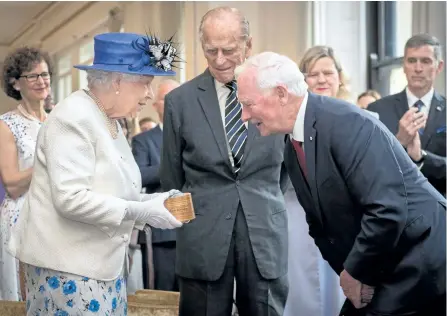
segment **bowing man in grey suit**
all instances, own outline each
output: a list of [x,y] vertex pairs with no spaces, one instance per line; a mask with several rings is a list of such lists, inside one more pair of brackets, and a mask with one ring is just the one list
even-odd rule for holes
[[299,200],[305,211],[310,233],[324,258],[340,276],[340,284],[348,299],[340,315],[445,315],[446,257],[446,201],[419,171],[395,137],[382,123],[361,109],[344,101],[308,93],[304,78],[297,65],[287,57],[272,53],[263,53],[250,59],[240,68],[236,69],[239,99],[243,106],[242,119],[257,125],[262,135],[287,134],[284,161]]
[[220,7],[207,12],[200,23],[200,36],[208,67],[204,73],[169,93],[165,99],[163,146],[160,175],[162,188],[178,188],[191,193],[197,217],[177,232],[176,272],[179,276],[180,300],[180,316],[198,316],[231,315],[234,280],[236,280],[236,304],[240,316],[282,315],[287,295],[287,215],[280,183],[282,167],[284,144],[284,137],[276,136],[261,138],[255,125],[243,123],[240,118],[241,108],[236,95],[237,87],[233,80],[235,67],[248,57],[252,47],[248,22],[239,10],[226,7]]
[[434,83],[437,75],[442,71],[443,65],[441,46],[439,40],[429,34],[417,34],[408,40],[405,46],[405,50],[403,67],[408,84],[405,90],[397,94],[388,96],[369,105],[368,110],[378,113],[380,119],[397,138],[409,155],[429,181],[440,193],[445,195],[446,191],[446,99],[434,90]]

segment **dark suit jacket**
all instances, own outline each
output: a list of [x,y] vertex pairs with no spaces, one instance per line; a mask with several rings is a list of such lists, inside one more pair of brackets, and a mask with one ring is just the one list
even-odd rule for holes
[[[163,133],[159,125],[154,128],[133,137],[132,142],[132,150],[142,177],[142,186],[146,188],[146,193],[153,193],[161,191],[161,187],[159,174],[160,164],[160,155],[162,148]],[[176,230],[164,230],[155,228],[151,228],[152,234],[152,243],[156,243],[171,242],[176,240]],[[139,240],[144,243],[146,239],[141,236],[145,233],[141,231]]]
[[[164,190],[175,189],[191,193],[197,218],[178,229],[176,272],[183,277],[211,281],[216,280],[221,276],[227,257],[232,235],[236,212],[240,203],[246,218],[251,244],[259,271],[264,278],[274,279],[287,274],[287,214],[285,210],[284,198],[280,186],[280,176],[282,168],[284,143],[284,136],[261,137],[256,127],[252,124],[248,124],[248,134],[240,171],[236,175],[230,163],[225,134],[213,78],[208,71],[170,92],[165,98],[165,107],[163,131],[163,148],[161,166],[161,183]],[[286,183],[287,176],[284,172],[283,182]]]
[[[446,189],[446,98],[435,92],[431,104],[427,123],[421,138],[421,148],[427,152],[427,156],[420,171],[426,176],[428,180],[440,193],[445,195]],[[398,131],[399,121],[408,109],[408,102],[405,90],[397,94],[388,96],[373,103],[368,106],[368,110],[379,113],[379,118],[395,136]]]
[[345,268],[354,278],[366,284],[377,286],[373,300],[367,309],[384,314],[415,311],[430,298],[445,292],[446,229],[445,200],[428,182],[408,156],[397,140],[382,123],[364,111],[343,101],[310,94],[305,115],[304,144],[309,181],[304,180],[293,146],[287,136],[284,160],[299,201],[305,210],[310,233],[323,256],[338,274]]

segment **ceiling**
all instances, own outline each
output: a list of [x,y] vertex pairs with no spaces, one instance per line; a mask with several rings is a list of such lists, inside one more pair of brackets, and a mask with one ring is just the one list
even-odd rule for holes
[[47,1],[0,1],[0,46],[10,46],[15,39],[19,37],[24,32],[35,23],[43,13],[50,7],[53,2]]

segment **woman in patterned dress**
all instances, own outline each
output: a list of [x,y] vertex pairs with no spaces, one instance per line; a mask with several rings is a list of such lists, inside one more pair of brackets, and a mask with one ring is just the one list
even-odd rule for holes
[[165,71],[154,64],[157,60],[148,49],[153,42],[160,43],[157,39],[130,33],[108,33],[97,35],[94,40],[95,54],[92,66],[80,65],[75,67],[87,71],[88,90],[78,90],[56,105],[43,125],[38,136],[32,182],[19,219],[13,231],[8,247],[9,251],[25,264],[26,278],[27,315],[55,315],[59,316],[92,315],[110,315],[119,316],[127,314],[126,276],[128,272],[127,250],[133,228],[142,229],[145,224],[164,229],[173,229],[182,225],[164,206],[164,201],[169,197],[180,192],[174,191],[155,194],[141,194],[141,175],[117,119],[134,115],[152,96],[151,82],[155,76],[174,75],[174,71]]
[[0,116],[0,176],[6,190],[6,195],[0,208],[0,300],[9,300],[16,301],[21,299],[20,284],[18,274],[19,266],[17,260],[6,251],[6,246],[10,236],[11,229],[17,220],[27,191],[31,181],[32,167],[37,136],[42,123],[46,117],[44,109],[44,101],[49,94],[51,67],[49,56],[38,49],[25,47],[12,52],[4,61],[3,70],[3,89],[8,96],[20,102],[17,108]]

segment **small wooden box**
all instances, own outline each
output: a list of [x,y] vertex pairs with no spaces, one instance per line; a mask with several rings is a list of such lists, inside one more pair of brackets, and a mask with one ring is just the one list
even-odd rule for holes
[[195,214],[191,194],[189,193],[185,193],[181,196],[168,198],[164,203],[166,208],[176,217],[176,219],[184,223],[189,221],[195,219]]

